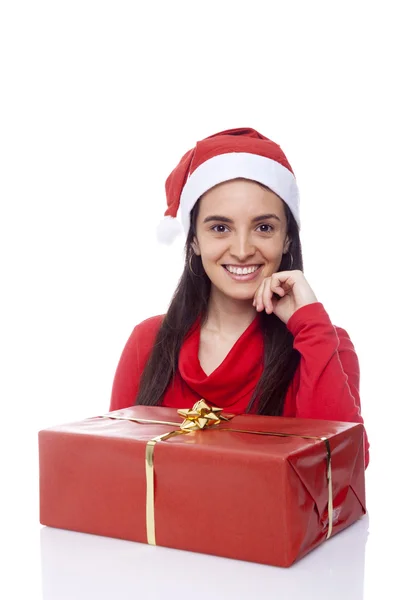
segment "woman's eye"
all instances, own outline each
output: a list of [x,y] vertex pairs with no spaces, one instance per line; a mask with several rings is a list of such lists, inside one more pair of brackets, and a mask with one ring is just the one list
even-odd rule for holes
[[262,232],[265,233],[269,233],[273,231],[273,226],[268,224],[263,224],[258,227],[263,228],[270,228],[268,229],[263,229]]
[[[213,227],[212,226],[212,231],[214,231],[218,233],[223,233],[226,231],[222,231],[224,230],[226,229],[226,226],[224,225],[217,225]],[[221,229],[223,230],[219,229],[218,231],[217,227],[218,228],[223,228]]]

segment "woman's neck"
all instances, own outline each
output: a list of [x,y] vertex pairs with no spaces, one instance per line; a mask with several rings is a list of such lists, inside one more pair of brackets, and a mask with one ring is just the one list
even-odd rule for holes
[[246,329],[254,319],[258,313],[252,305],[251,300],[237,300],[223,295],[212,287],[209,300],[208,307],[207,318],[204,324],[204,328],[211,332],[218,334],[222,334],[227,337],[235,337]]

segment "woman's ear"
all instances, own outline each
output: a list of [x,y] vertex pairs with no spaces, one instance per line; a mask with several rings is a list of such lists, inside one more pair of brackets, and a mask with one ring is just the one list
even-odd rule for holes
[[289,252],[290,244],[291,244],[291,240],[288,235],[285,240],[284,248],[283,250],[283,254],[285,254]]
[[194,236],[192,241],[191,246],[194,252],[197,256],[200,256],[200,250],[197,238]]

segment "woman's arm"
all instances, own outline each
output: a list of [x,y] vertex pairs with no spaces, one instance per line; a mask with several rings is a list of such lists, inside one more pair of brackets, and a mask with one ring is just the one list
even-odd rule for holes
[[132,332],[124,348],[118,363],[113,383],[109,411],[119,410],[133,405],[138,392],[140,377],[138,342],[138,334],[136,326]]
[[[296,396],[296,416],[300,418],[311,418],[363,423],[361,412],[359,388],[360,380],[360,372],[358,358],[353,345],[348,334],[344,329],[333,326],[321,302],[315,302],[298,309],[290,318],[287,325],[294,337],[294,348],[298,350],[301,356],[299,368],[299,385]],[[365,463],[367,467],[369,459],[369,443],[365,432]]]
[[155,338],[162,321],[164,315],[159,315],[147,319],[138,324],[133,330],[124,348],[117,367],[113,383],[109,411],[119,410],[134,405],[139,389],[140,379],[154,344]]

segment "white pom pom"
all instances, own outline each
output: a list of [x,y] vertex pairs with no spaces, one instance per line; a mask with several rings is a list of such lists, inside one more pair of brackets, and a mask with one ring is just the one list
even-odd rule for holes
[[157,238],[159,242],[171,245],[179,234],[183,233],[183,229],[181,223],[175,218],[170,216],[166,216],[157,226]]

